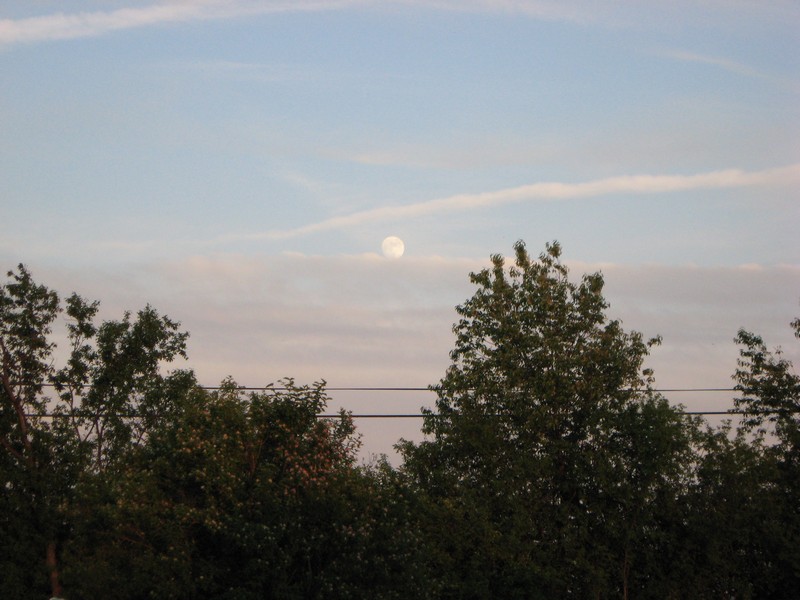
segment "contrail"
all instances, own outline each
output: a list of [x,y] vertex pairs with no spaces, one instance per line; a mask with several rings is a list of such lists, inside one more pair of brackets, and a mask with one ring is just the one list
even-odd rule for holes
[[537,183],[476,194],[461,194],[404,205],[380,207],[331,218],[290,229],[280,229],[248,234],[235,234],[218,238],[217,242],[271,240],[285,239],[374,222],[394,221],[450,212],[460,212],[493,206],[534,201],[552,201],[600,197],[612,194],[652,194],[703,189],[719,189],[791,183],[800,181],[800,163],[787,166],[751,172],[733,169],[690,175],[648,175],[620,176],[579,183],[547,182]]

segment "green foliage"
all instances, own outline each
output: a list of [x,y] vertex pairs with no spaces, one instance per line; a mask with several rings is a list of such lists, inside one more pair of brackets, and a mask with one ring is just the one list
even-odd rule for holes
[[386,465],[368,469],[354,467],[358,443],[350,416],[343,413],[336,419],[319,419],[327,401],[322,383],[307,388],[285,379],[280,387],[244,396],[230,380],[217,392],[194,391],[176,420],[163,425],[136,454],[129,467],[106,492],[106,503],[99,512],[96,507],[76,520],[85,525],[68,550],[69,571],[64,578],[77,595],[84,598],[103,598],[112,587],[119,598],[166,598],[347,598],[368,596],[377,598],[426,597],[418,542],[409,526],[410,504]]
[[440,541],[441,565],[451,597],[584,597],[627,594],[638,569],[656,565],[659,551],[658,509],[667,510],[691,474],[693,426],[651,389],[652,373],[641,366],[650,346],[660,340],[645,341],[639,332],[626,333],[618,321],[607,319],[602,276],[595,272],[573,283],[560,259],[561,247],[553,243],[535,262],[520,241],[515,246],[514,264],[507,268],[503,257],[492,256],[492,267],[470,276],[478,291],[456,310],[461,318],[454,326],[456,341],[452,365],[436,387],[436,412],[428,411],[423,430],[431,437],[420,445],[402,444],[408,474],[431,501],[431,537],[437,539],[436,523],[443,520],[456,534]]
[[[748,445],[760,451],[748,468],[738,467],[738,473],[757,473],[756,481],[734,482],[723,488],[749,491],[750,527],[742,530],[752,538],[755,548],[749,547],[739,553],[748,556],[747,564],[741,568],[752,576],[747,580],[753,590],[752,598],[780,598],[792,596],[800,586],[800,453],[800,375],[794,372],[792,363],[784,358],[780,348],[771,353],[760,336],[741,329],[735,339],[740,346],[740,356],[734,376],[736,388],[742,395],[735,400],[736,408],[744,413],[739,434],[742,439],[745,433],[756,436]],[[800,338],[800,318],[791,323],[796,338]],[[741,520],[748,510],[744,509],[735,514]]]
[[[127,313],[121,321],[108,321],[97,327],[93,323],[98,307],[74,294],[66,301],[67,330],[70,349],[62,369],[54,367],[56,345],[52,340],[52,325],[63,310],[58,295],[43,285],[35,283],[29,271],[21,264],[16,272],[8,272],[9,281],[0,288],[0,351],[2,355],[2,387],[0,391],[0,443],[5,451],[0,459],[7,506],[0,523],[0,537],[25,540],[25,548],[38,548],[39,561],[27,566],[30,584],[19,584],[20,579],[4,578],[4,586],[30,585],[32,591],[47,587],[47,576],[37,565],[47,562],[50,592],[59,596],[58,550],[71,525],[67,516],[82,477],[93,470],[97,472],[123,465],[131,447],[143,442],[155,419],[169,415],[169,399],[194,385],[193,374],[181,371],[163,376],[160,366],[183,354],[187,335],[178,331],[178,325],[149,307],[139,312],[135,320]],[[2,548],[1,562],[16,563],[14,547]],[[19,523],[27,516],[28,524]]]
[[[653,373],[643,365],[653,343],[608,317],[601,273],[571,280],[555,242],[535,261],[519,242],[511,265],[493,255],[492,266],[470,276],[477,290],[458,310],[452,364],[436,387],[436,410],[426,410],[423,443],[400,443],[406,463],[396,471],[384,459],[368,466],[356,464],[359,440],[349,414],[321,418],[329,401],[323,381],[307,387],[288,379],[257,393],[246,393],[228,379],[214,392],[199,388],[191,371],[164,371],[166,364],[184,355],[187,333],[151,307],[96,325],[98,305],[73,294],[64,303],[20,266],[0,288],[0,486],[0,593],[3,597],[138,598],[446,598],[789,598],[800,588],[800,378],[779,350],[770,353],[760,336],[740,330],[736,407],[745,414],[740,428],[707,428],[655,392]],[[61,313],[66,317],[66,356],[57,353],[52,329]],[[791,324],[800,338],[800,318]]]
[[[784,358],[780,349],[770,352],[761,337],[743,329],[738,332],[735,340],[740,346],[740,356],[735,374],[736,389],[744,395],[735,400],[736,409],[744,411],[743,427],[750,432],[754,430],[763,435],[771,430],[783,444],[800,452],[800,376],[793,372],[793,364]],[[796,337],[800,338],[800,318],[792,322]]]
[[775,504],[780,494],[774,486],[774,464],[767,458],[760,442],[747,439],[743,434],[733,435],[728,425],[718,429],[706,431],[698,450],[699,462],[696,477],[682,501],[683,520],[675,526],[680,553],[672,552],[674,576],[670,585],[675,597],[685,596],[689,589],[698,598],[785,598],[793,596],[781,582],[786,576],[779,564],[774,561],[776,545],[786,536],[781,514]]

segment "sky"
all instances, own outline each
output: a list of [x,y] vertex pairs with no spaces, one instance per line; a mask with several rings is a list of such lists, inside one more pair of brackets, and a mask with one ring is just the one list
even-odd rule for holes
[[[453,345],[454,308],[474,292],[467,275],[488,265],[490,254],[511,254],[514,242],[523,239],[534,256],[558,239],[573,277],[601,270],[611,314],[626,328],[664,337],[649,359],[659,388],[730,388],[738,352],[732,338],[742,326],[800,362],[800,346],[787,324],[800,314],[800,7],[795,1],[699,0],[616,2],[509,0],[274,0],[5,0],[0,11],[0,263],[6,271],[24,262],[37,279],[66,295],[73,290],[101,302],[101,315],[109,320],[151,304],[190,331],[188,366],[209,386],[230,375],[243,385],[258,386],[293,376],[299,384],[324,379],[330,387],[426,387],[443,377]],[[360,413],[415,413],[435,400],[431,392],[335,392],[330,403]],[[365,454],[389,453],[400,437],[419,440],[419,419],[358,419]],[[732,393],[669,392],[667,398],[692,410],[730,409]],[[389,235],[403,239],[406,253],[394,260],[381,255],[381,241]]]

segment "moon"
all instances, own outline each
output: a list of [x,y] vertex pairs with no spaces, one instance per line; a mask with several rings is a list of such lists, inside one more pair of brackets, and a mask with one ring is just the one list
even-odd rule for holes
[[401,257],[404,253],[405,246],[403,241],[399,238],[395,236],[389,236],[384,239],[381,246],[384,256],[391,259],[396,259]]

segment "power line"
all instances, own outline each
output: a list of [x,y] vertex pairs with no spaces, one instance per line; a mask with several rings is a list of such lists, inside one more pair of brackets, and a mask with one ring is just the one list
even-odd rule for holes
[[[445,416],[438,413],[350,413],[346,412],[343,414],[339,413],[333,414],[319,414],[314,416],[318,419],[338,419],[343,417],[357,419],[400,419],[434,417]],[[800,414],[800,409],[776,409],[774,410],[746,411],[737,410],[719,411],[677,411],[680,415],[693,416],[737,416],[751,415]],[[44,413],[40,414],[26,413],[25,418],[65,418],[77,416],[72,413]],[[133,413],[114,413],[114,416],[125,418],[137,418],[145,415]],[[92,418],[96,415],[83,415],[87,418]],[[499,415],[483,415],[487,416],[501,416]]]
[[[421,391],[428,392],[435,392],[437,387],[368,387],[354,386],[352,387],[327,387],[321,388],[325,391],[388,391],[417,392]],[[689,392],[730,392],[739,391],[734,388],[662,388],[652,390],[653,392],[662,393]],[[266,391],[270,390],[281,391],[287,391],[294,388],[271,386],[256,387],[248,386],[237,386],[236,390],[247,391]],[[223,386],[197,386],[202,389],[212,391],[223,389]]]
[[[790,410],[780,409],[782,410],[746,411],[739,411],[735,410],[725,411],[677,411],[679,414],[689,416],[728,416],[761,415],[790,414],[800,414],[800,409]],[[425,414],[420,413],[408,414],[355,414],[345,413],[345,417],[356,419],[386,418],[390,419],[405,418],[420,418],[431,417],[435,418],[443,415],[437,413]],[[342,418],[342,414],[320,414],[316,418]]]
[[[435,392],[437,387],[406,387],[402,386],[392,387],[378,386],[374,387],[368,386],[345,386],[327,387],[320,388],[328,392],[354,391],[359,392],[363,391],[388,392],[392,391],[407,392]],[[735,388],[707,387],[709,388],[655,388],[650,390],[657,393],[710,392],[731,392],[739,391]],[[242,391],[289,391],[299,389],[285,386],[241,386],[237,385],[235,390]],[[226,388],[225,386],[215,385],[197,385],[198,388],[208,391],[218,391]],[[42,383],[40,384],[12,384],[17,385],[37,386],[52,388],[58,384],[52,383]],[[81,388],[91,384],[80,384],[71,387]],[[629,389],[621,391],[634,391]],[[68,386],[61,384],[64,388]]]
[[[324,392],[437,392],[436,388],[426,387],[396,386],[339,386],[320,388]],[[723,411],[688,411],[680,410],[680,414],[691,416],[729,416],[753,414],[771,415],[776,414],[799,414],[800,410],[786,410],[756,411],[750,412],[733,410]],[[427,416],[438,417],[434,412],[428,415],[421,413],[349,413],[348,416],[354,419],[419,419]],[[697,387],[693,388],[664,388],[650,390],[656,393],[713,393],[742,391],[735,388],[707,387]],[[236,386],[236,391],[278,391],[303,391],[297,388],[285,386]],[[49,413],[37,415],[25,415],[29,417],[52,418],[63,418],[75,415],[68,413],[58,414]],[[218,391],[226,388],[224,386],[218,386],[198,385],[197,387],[206,391]],[[319,414],[316,418],[341,418],[342,414]],[[126,418],[135,418],[142,415],[133,413],[118,415]],[[41,387],[55,387],[55,383],[41,383]],[[91,384],[84,384],[76,387],[87,387]]]

